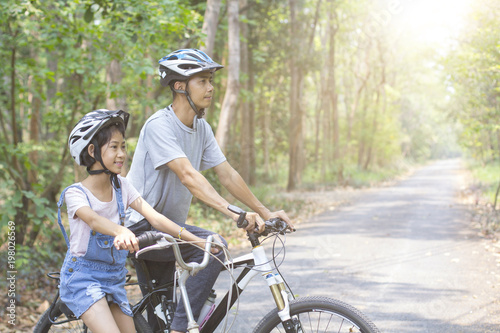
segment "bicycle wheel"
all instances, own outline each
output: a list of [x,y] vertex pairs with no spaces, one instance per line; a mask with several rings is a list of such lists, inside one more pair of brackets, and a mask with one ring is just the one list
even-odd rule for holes
[[139,315],[135,315],[133,319],[136,330],[137,333],[153,333],[153,331],[149,325],[147,321],[142,315],[138,314]]
[[[61,332],[88,332],[87,328],[81,319],[77,319],[73,316],[68,317],[63,313],[62,308],[64,306],[63,302],[58,299],[55,305],[44,312],[34,328],[33,332],[36,333]],[[60,322],[61,324],[54,325],[53,322]],[[64,323],[64,321],[68,321]]]
[[[290,302],[290,311],[296,332],[341,332],[381,333],[374,324],[363,314],[358,310],[351,306],[343,302],[325,297],[303,297]],[[285,332],[278,314],[278,310],[276,309],[266,315],[259,323],[253,332],[257,333]]]
[[[64,304],[59,298],[52,309],[50,308],[44,312],[33,330],[34,333],[63,332],[85,332],[83,333],[91,332],[86,326],[83,321],[72,316],[66,316],[62,310],[64,306]],[[135,328],[137,333],[153,333],[145,318],[140,315],[136,315],[133,319]]]

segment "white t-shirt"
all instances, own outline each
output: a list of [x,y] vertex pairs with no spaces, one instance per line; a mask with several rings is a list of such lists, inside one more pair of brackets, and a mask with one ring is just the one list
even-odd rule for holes
[[[201,171],[214,167],[226,161],[225,157],[217,143],[210,125],[203,119],[194,118],[193,128],[187,127],[179,120],[170,106],[158,111],[147,120],[141,131],[129,173],[127,178],[149,204],[159,212],[175,222],[185,224],[192,198],[192,194],[181,182],[175,173],[170,170],[166,164],[177,158],[187,158],[196,170]],[[126,227],[138,222],[144,218],[136,211],[129,209],[127,213]]]
[[[89,207],[89,201],[93,210],[99,215],[119,224],[120,220],[119,211],[115,191],[113,191],[113,199],[109,202],[103,202],[96,198],[89,189],[85,188],[81,183],[75,183],[84,190],[87,195],[89,200],[80,189],[73,187],[67,190],[65,194],[65,200],[67,207],[68,216],[70,228],[70,250],[72,255],[78,256],[82,256],[86,254],[91,230],[90,226],[75,214],[78,209],[86,206]],[[126,178],[118,176],[121,184],[122,196],[125,211],[133,201],[140,197],[139,193],[130,183]]]

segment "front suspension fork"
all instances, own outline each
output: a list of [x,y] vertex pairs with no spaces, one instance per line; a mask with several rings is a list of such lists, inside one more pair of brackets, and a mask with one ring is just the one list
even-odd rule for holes
[[258,246],[254,247],[252,251],[253,252],[256,266],[262,271],[262,275],[269,287],[278,310],[278,314],[282,322],[286,332],[295,332],[292,319],[290,315],[290,308],[289,303],[293,296],[286,290],[282,277],[278,274],[273,273],[270,265],[264,250],[259,244]]

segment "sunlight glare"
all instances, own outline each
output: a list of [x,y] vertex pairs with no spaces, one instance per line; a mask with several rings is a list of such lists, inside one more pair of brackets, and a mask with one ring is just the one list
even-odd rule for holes
[[471,0],[408,0],[402,4],[406,4],[402,19],[404,23],[420,42],[429,43],[443,43],[457,36],[463,26],[464,18],[470,8]]

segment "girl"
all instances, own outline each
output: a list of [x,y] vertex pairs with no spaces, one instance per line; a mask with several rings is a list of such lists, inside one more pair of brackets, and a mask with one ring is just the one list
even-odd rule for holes
[[[129,114],[123,111],[96,110],[86,114],[78,123],[72,131],[68,142],[71,154],[77,164],[86,166],[89,176],[81,182],[72,185],[64,190],[59,201],[59,223],[68,246],[68,251],[61,270],[60,297],[77,317],[82,319],[92,332],[135,332],[131,311],[124,286],[126,277],[125,261],[128,253],[139,250],[137,240],[133,233],[123,226],[126,208],[130,207],[139,212],[157,229],[188,241],[196,242],[200,246],[204,246],[204,240],[192,234],[157,212],[141,198],[138,192],[120,175],[126,156],[124,135],[128,120]],[[71,234],[69,239],[61,223],[60,209],[65,198]]]

